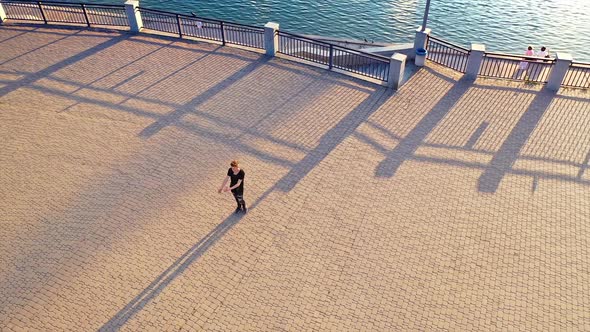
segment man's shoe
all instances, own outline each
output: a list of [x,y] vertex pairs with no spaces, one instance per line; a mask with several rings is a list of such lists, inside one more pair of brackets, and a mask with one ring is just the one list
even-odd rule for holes
[[246,214],[248,210],[246,206],[244,204],[242,211],[245,215]]
[[236,209],[234,213],[237,214],[241,213],[242,211],[240,207],[236,208]]

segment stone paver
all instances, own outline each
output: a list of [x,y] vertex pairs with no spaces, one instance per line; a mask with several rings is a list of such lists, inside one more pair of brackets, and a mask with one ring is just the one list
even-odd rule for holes
[[[0,326],[2,331],[161,330],[259,331],[264,330],[470,330],[475,331],[590,330],[590,92],[568,89],[552,95],[539,86],[490,80],[464,81],[456,74],[434,65],[420,71],[397,93],[324,70],[239,49],[151,36],[115,32],[7,25],[0,27],[0,295]],[[233,216],[233,197],[216,193],[231,159],[238,158],[246,171],[246,198],[252,208],[246,217]]]

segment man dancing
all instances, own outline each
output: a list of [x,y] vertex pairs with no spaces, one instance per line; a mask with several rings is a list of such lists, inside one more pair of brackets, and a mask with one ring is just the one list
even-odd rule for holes
[[[247,213],[247,209],[246,204],[243,198],[244,184],[244,180],[245,174],[244,170],[239,168],[239,163],[237,160],[233,160],[230,165],[232,166],[228,170],[227,175],[218,191],[219,193],[231,191],[237,203],[237,207],[234,213]],[[230,181],[230,187],[226,186],[228,181]]]

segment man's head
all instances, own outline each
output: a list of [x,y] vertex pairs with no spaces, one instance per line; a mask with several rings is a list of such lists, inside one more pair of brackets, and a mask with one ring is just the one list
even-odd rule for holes
[[239,162],[236,160],[232,160],[234,161],[231,161],[230,165],[232,169],[233,171],[234,169],[234,172],[238,170],[239,168]]

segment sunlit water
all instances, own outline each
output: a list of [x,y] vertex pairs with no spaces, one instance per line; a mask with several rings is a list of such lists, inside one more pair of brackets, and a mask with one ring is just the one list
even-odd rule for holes
[[[538,49],[542,46],[547,46],[551,52],[564,51],[573,54],[575,60],[590,62],[590,0],[432,0],[428,24],[433,35],[466,47],[473,42],[484,43],[489,51],[523,54],[529,44]],[[332,0],[203,0],[141,0],[140,6],[182,13],[193,12],[199,16],[214,18],[248,24],[262,25],[269,21],[279,22],[282,29],[290,32],[384,42],[409,42],[413,40],[414,30],[421,24],[425,0],[364,0],[354,1]],[[109,3],[120,3],[124,1],[105,0]],[[94,0],[92,2],[105,3],[105,1]]]

